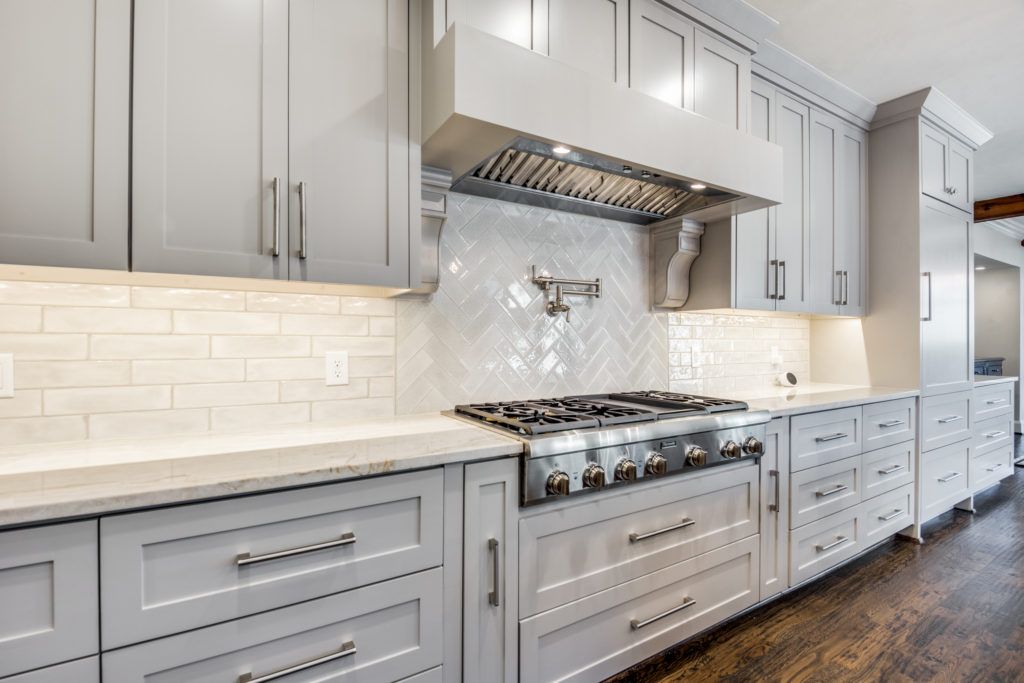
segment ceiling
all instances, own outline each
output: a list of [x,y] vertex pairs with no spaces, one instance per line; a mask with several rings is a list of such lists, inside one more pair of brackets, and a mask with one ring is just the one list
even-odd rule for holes
[[1024,24],[1024,0],[781,0],[745,0],[781,23],[769,39],[877,104],[928,86],[936,86],[996,134],[994,138],[980,149],[975,158],[977,200],[1024,192],[1024,43],[1020,33]]

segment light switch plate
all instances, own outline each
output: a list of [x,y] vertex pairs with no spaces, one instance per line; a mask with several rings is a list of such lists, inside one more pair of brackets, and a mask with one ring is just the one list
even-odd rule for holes
[[349,378],[349,354],[345,351],[337,351],[325,353],[325,368],[326,386],[348,385],[350,383]]
[[13,398],[14,394],[14,375],[13,354],[9,353],[4,353],[0,355],[0,398]]

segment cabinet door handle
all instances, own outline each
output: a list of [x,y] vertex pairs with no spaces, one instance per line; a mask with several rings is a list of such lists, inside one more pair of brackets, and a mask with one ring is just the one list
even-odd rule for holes
[[635,619],[631,620],[630,625],[632,630],[638,630],[653,623],[692,606],[696,604],[695,600],[689,597],[685,597],[683,603],[673,608],[642,621]]
[[881,475],[888,475],[904,469],[907,467],[901,464],[895,464],[885,469],[881,469],[876,472]]
[[778,300],[785,300],[786,298],[787,287],[786,280],[786,264],[785,260],[780,260],[778,263],[778,269],[781,273],[780,277],[781,283],[781,292],[778,296]]
[[881,521],[889,521],[897,517],[904,512],[900,509],[894,509],[890,514],[877,517]]
[[836,440],[848,437],[848,433],[834,433],[832,434],[816,437],[815,440],[818,443],[827,442]]
[[774,291],[769,293],[769,298],[774,300],[778,299],[779,283],[779,276],[778,261],[773,259],[769,261],[769,267],[773,269],[773,275],[768,276],[770,280],[774,277]]
[[947,483],[960,477],[963,474],[959,472],[954,472],[946,476],[938,478],[937,481],[941,483]]
[[248,552],[239,554],[236,558],[236,565],[240,567],[272,560],[280,559],[327,549],[354,544],[357,536],[352,532],[345,532],[339,539],[331,541],[253,556]]
[[938,418],[937,421],[940,424],[946,424],[956,422],[962,419],[962,416],[957,415],[948,416],[943,418]]
[[1004,431],[996,431],[990,432],[985,434],[985,437],[989,439],[997,438],[1005,435],[1007,433]]
[[273,241],[271,253],[273,257],[279,257],[280,253],[281,239],[280,200],[280,177],[274,177],[272,185],[273,195]]
[[307,259],[307,214],[306,207],[307,185],[305,181],[298,182],[299,208],[299,246],[298,255],[300,259]]
[[991,472],[993,472],[999,469],[1003,466],[1003,463],[999,463],[989,468],[986,468],[986,471]]
[[821,498],[828,497],[841,492],[849,489],[849,486],[844,484],[838,484],[834,488],[824,491],[816,491],[815,496]]
[[922,278],[927,278],[927,283],[925,291],[927,296],[927,315],[922,315],[921,320],[926,322],[928,321],[932,321],[933,317],[932,304],[932,272],[922,272]]
[[848,537],[842,536],[838,536],[834,542],[824,545],[816,545],[817,552],[824,552],[840,545],[844,543],[849,540]]
[[881,428],[890,428],[906,424],[905,420],[893,420],[877,424]]
[[355,655],[357,651],[353,641],[345,641],[338,651],[318,658],[264,675],[256,677],[250,672],[243,673],[236,679],[238,683],[266,683],[318,666],[347,657]]
[[844,270],[843,273],[843,305],[849,305],[848,297],[849,293],[849,275],[847,270]]
[[1000,399],[991,399],[987,401],[987,405],[998,405],[1003,404],[1007,402],[1007,400],[1003,398],[998,398]]
[[768,475],[774,478],[774,502],[768,506],[769,511],[774,512],[779,512],[781,503],[780,498],[780,470],[769,470]]
[[640,534],[634,532],[629,534],[629,541],[632,543],[638,542],[653,537],[692,526],[696,524],[695,520],[690,518],[683,518],[680,523],[657,530]]
[[833,282],[834,292],[834,298],[833,305],[842,305],[842,271],[838,269],[835,273],[835,277]]
[[493,590],[488,593],[488,601],[491,606],[500,607],[500,563],[499,541],[493,537],[488,540],[488,548],[492,556],[492,574]]

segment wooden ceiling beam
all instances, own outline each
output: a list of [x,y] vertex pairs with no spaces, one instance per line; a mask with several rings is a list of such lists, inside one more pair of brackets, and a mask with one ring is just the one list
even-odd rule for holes
[[974,203],[974,222],[979,222],[1011,218],[1024,216],[1024,194],[1016,194],[1008,196],[978,201]]

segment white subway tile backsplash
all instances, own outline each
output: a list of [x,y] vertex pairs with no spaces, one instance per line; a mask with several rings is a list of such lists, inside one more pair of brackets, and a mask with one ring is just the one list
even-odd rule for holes
[[337,351],[347,351],[351,357],[384,356],[394,357],[395,351],[395,337],[332,337],[312,337],[312,355],[317,356],[323,356],[326,352]]
[[132,305],[136,308],[152,308],[190,310],[210,310],[243,311],[247,305],[245,292],[178,288],[142,287],[132,287]]
[[94,359],[176,359],[207,358],[210,354],[210,340],[208,336],[188,335],[91,335],[89,356]]
[[135,333],[171,333],[171,315],[169,311],[124,308],[72,307],[45,307],[43,319],[43,328],[45,332]]
[[0,420],[0,445],[15,445],[65,441],[74,441],[88,438],[87,419],[83,414],[78,416],[60,417],[17,418]]
[[275,403],[274,404],[262,405],[227,407],[216,407],[211,409],[211,419],[212,429],[216,431],[238,431],[255,429],[278,424],[286,424],[310,421],[310,403]]
[[141,437],[197,433],[206,432],[209,428],[209,411],[204,409],[192,410],[160,410],[154,411],[99,414],[89,416],[89,436],[94,439]]
[[33,282],[23,281],[0,281],[0,303],[27,305],[90,306],[117,307],[126,307],[130,305],[130,288],[125,286],[67,283]]
[[340,299],[336,296],[303,294],[248,292],[246,296],[246,309],[250,311],[260,311],[290,313],[301,313],[331,315],[339,313],[340,309]]
[[129,407],[137,411],[167,409],[171,407],[171,388],[167,386],[142,386],[138,387],[117,387],[54,389],[45,390],[43,397],[44,415],[85,415],[97,413],[120,412]]
[[207,334],[230,335],[251,334],[262,335],[280,333],[280,316],[274,313],[201,311],[174,311],[174,333],[179,334]]
[[367,335],[369,331],[369,318],[365,316],[354,316],[340,315],[336,316],[293,314],[283,314],[281,320],[281,328],[282,334],[304,335],[333,335],[337,336],[360,335]]
[[312,403],[312,420],[316,421],[337,420],[348,420],[372,417],[395,412],[394,398],[366,398],[362,399],[340,400]]
[[281,402],[325,401],[358,398],[365,398],[369,396],[369,379],[350,378],[350,384],[337,386],[326,386],[324,380],[296,380],[282,381],[280,387],[281,391],[280,398]]
[[42,415],[42,392],[38,390],[22,390],[15,392],[14,397],[0,399],[0,419],[9,418],[36,417]]
[[0,334],[0,352],[13,353],[16,361],[21,360],[72,360],[85,359],[88,354],[88,336],[84,334],[24,334],[17,333],[13,334]]
[[9,332],[39,332],[42,328],[42,308],[37,306],[0,305],[0,333]]
[[396,302],[393,300],[385,299],[350,297],[341,297],[340,301],[341,305],[341,313],[345,315],[364,316],[375,316],[394,317],[396,314]]
[[137,385],[202,383],[219,382],[239,382],[245,380],[245,361],[241,359],[203,359],[199,360],[142,360],[132,361],[132,382]]
[[280,380],[324,378],[325,374],[323,358],[295,358],[293,359],[250,359],[246,361],[246,381]]
[[126,385],[131,383],[131,366],[129,361],[15,361],[15,389],[34,388],[46,388]]
[[280,397],[279,383],[274,381],[262,382],[238,382],[177,385],[173,387],[173,407],[178,408],[213,407],[269,404],[278,402]]
[[306,336],[285,336],[281,335],[265,336],[214,336],[211,340],[211,356],[215,358],[266,358],[289,357],[309,357],[311,348],[310,338]]
[[395,375],[395,360],[394,356],[379,356],[377,357],[354,357],[350,358],[350,378],[364,377],[379,378],[385,377],[394,379]]

